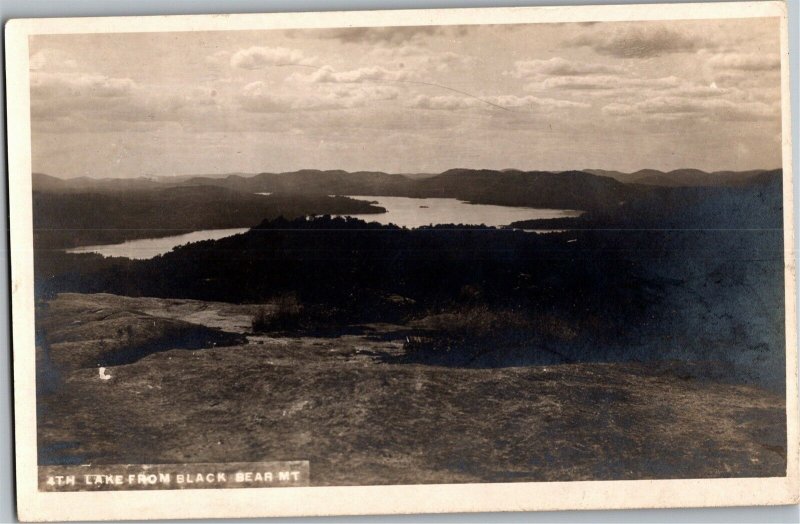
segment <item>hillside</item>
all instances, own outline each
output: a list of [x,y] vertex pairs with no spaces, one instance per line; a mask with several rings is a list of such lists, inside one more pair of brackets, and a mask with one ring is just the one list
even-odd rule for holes
[[[626,184],[669,187],[734,186],[750,183],[754,177],[768,170],[706,172],[698,169],[679,169],[666,172],[653,169],[644,169],[631,173],[600,169],[573,170],[560,172],[526,171],[515,169],[496,170],[478,169],[452,169],[439,174],[431,173],[392,174],[378,171],[357,171],[303,169],[294,172],[248,174],[244,173],[125,178],[97,178],[83,177],[64,179],[41,173],[32,173],[33,191],[48,192],[107,192],[153,190],[179,186],[216,186],[249,193],[264,192],[401,196],[428,197],[466,195],[473,195],[478,203],[504,203],[508,205],[519,205],[512,195],[518,188],[529,192],[525,202],[534,202],[529,196],[544,188],[543,183],[561,185],[591,180],[595,189],[622,191],[618,187],[587,177],[581,178],[579,174],[613,180]],[[578,193],[572,202],[589,201],[581,188],[572,184],[569,189]],[[556,207],[556,201],[540,197],[547,207]]]
[[295,194],[275,195],[258,195],[215,186],[187,186],[165,187],[157,190],[99,192],[33,192],[34,246],[51,249],[103,243],[112,243],[130,239],[167,236],[195,230],[251,227],[267,218],[287,217],[291,218],[319,214],[344,214],[380,213],[386,210],[363,201],[340,197]]
[[187,184],[220,186],[241,191],[254,192],[329,194],[391,195],[401,193],[408,187],[413,186],[414,182],[410,178],[400,175],[395,175],[379,172],[349,172],[338,170],[323,171],[307,169],[288,173],[262,173],[249,177],[234,175],[222,179],[212,178],[195,178],[188,180]]
[[50,390],[39,390],[38,430],[40,464],[138,464],[145,455],[150,463],[229,462],[265,457],[275,460],[310,460],[312,485],[551,481],[782,476],[786,466],[785,409],[783,396],[756,387],[729,383],[715,375],[716,364],[665,362],[534,366],[497,369],[471,369],[391,362],[403,352],[401,326],[379,324],[363,326],[362,333],[331,338],[253,335],[240,323],[244,307],[225,304],[94,295],[63,295],[49,304],[48,326],[55,331],[69,329],[77,313],[92,336],[114,339],[116,326],[97,317],[98,310],[162,321],[192,323],[197,328],[227,330],[229,337],[247,337],[247,341],[231,346],[188,351],[180,337],[161,351],[128,364],[106,368],[104,381],[95,367],[55,369],[49,376]]
[[390,196],[455,198],[475,203],[548,208],[591,209],[609,206],[632,197],[640,191],[609,178],[576,171],[560,173],[456,169],[452,169],[437,175],[415,178],[378,172],[358,172],[305,170],[280,174],[264,173],[251,177],[231,176],[223,179],[209,178],[193,178],[186,183],[224,187],[240,191],[257,192],[353,195],[377,195]]
[[50,249],[119,242],[126,240],[173,235],[195,230],[241,228],[250,227],[264,220],[279,217],[294,218],[308,215],[381,213],[386,210],[366,202],[333,195],[376,195],[453,198],[474,203],[529,207],[586,210],[607,210],[646,193],[646,189],[626,185],[612,179],[579,172],[555,173],[456,169],[429,177],[415,178],[376,172],[358,172],[305,170],[278,174],[263,173],[249,178],[236,174],[225,177],[196,177],[165,183],[148,179],[111,180],[79,179],[64,180],[42,174],[35,174],[33,198],[34,240],[35,246]]
[[752,182],[754,178],[768,170],[725,171],[708,172],[696,169],[679,169],[666,172],[652,169],[644,169],[630,173],[598,169],[586,169],[585,172],[601,176],[606,176],[627,184],[637,184],[651,186],[674,187],[729,187],[742,185]]
[[160,189],[177,185],[177,181],[164,180],[148,177],[124,178],[93,178],[84,176],[68,179],[64,179],[41,173],[32,173],[32,188],[34,192],[65,192],[72,193],[138,191]]
[[[35,191],[38,430],[40,464],[135,463],[145,453],[152,462],[176,463],[251,460],[257,458],[310,460],[312,485],[781,476],[786,469],[784,257],[780,171],[764,172],[736,187],[664,187],[630,184],[583,172],[452,170],[420,180],[375,173],[317,172],[226,178],[152,190],[117,192]],[[516,229],[447,224],[411,229],[328,215],[382,210],[365,202],[335,196],[339,188],[351,194],[394,190],[409,196],[445,196],[475,202],[579,208],[587,211],[579,218],[545,221],[567,230],[545,235]],[[67,253],[56,248],[93,237],[166,234],[165,225],[194,229],[252,219],[245,234],[184,245],[147,261]],[[244,187],[253,184],[284,184],[270,196],[256,194],[276,187]],[[318,180],[314,191],[299,188]]]
[[614,208],[592,210],[579,217],[572,217],[547,220],[530,220],[511,223],[512,227],[531,229],[541,228],[616,229],[640,229],[644,228],[661,229],[780,229],[783,225],[783,170],[757,172],[745,183],[732,186],[652,187],[628,201],[622,202]]

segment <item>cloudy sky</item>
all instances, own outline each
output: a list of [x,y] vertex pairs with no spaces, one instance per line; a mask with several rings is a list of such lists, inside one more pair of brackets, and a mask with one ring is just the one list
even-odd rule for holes
[[598,168],[632,171],[643,168],[670,169],[689,167],[712,170],[780,167],[780,65],[778,19],[740,19],[736,20],[339,29],[34,36],[30,42],[33,170],[63,177],[118,177],[239,172],[277,172],[306,168],[436,173],[454,167],[560,170]]

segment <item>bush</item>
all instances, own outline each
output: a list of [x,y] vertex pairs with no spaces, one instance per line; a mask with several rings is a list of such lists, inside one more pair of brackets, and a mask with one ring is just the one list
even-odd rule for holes
[[252,319],[252,329],[257,332],[274,331],[283,331],[297,328],[300,324],[303,309],[300,303],[294,294],[287,294],[276,297],[273,308],[262,307],[257,310]]
[[408,337],[405,344],[406,353],[413,356],[434,355],[456,361],[471,362],[486,354],[498,350],[509,350],[550,346],[569,342],[577,338],[577,333],[567,320],[551,314],[535,314],[526,310],[509,308],[495,309],[485,305],[478,305],[460,308],[454,311],[430,316],[418,323],[425,333],[420,336]]
[[253,317],[251,321],[252,328],[255,332],[259,332],[268,330],[270,324],[271,318],[271,314],[266,307],[261,306],[256,312]]
[[431,316],[424,321],[425,327],[430,329],[442,336],[454,339],[471,340],[478,340],[495,337],[501,333],[512,331],[528,331],[531,321],[528,316],[518,310],[507,309],[495,310],[485,305],[466,307],[450,312]]

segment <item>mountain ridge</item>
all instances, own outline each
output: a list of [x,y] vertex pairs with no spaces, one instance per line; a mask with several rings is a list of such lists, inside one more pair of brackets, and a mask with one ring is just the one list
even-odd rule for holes
[[476,173],[504,175],[535,174],[569,174],[578,172],[613,179],[626,184],[635,184],[677,187],[739,185],[763,173],[774,169],[766,169],[706,171],[694,168],[683,168],[666,171],[648,168],[630,172],[589,168],[558,171],[536,170],[523,170],[514,168],[494,169],[459,168],[447,169],[439,173],[394,173],[364,170],[352,171],[341,170],[301,169],[292,171],[248,173],[239,172],[216,174],[160,176],[144,176],[129,178],[94,178],[87,176],[64,178],[39,172],[32,173],[33,189],[39,191],[129,190],[188,185],[228,185],[238,186],[244,190],[275,177],[291,177],[292,180],[283,180],[284,189],[292,189],[296,182],[316,182],[308,177],[326,177],[359,179],[372,178],[384,184],[397,184],[401,182],[430,180],[444,175],[451,176],[457,174],[472,175]]

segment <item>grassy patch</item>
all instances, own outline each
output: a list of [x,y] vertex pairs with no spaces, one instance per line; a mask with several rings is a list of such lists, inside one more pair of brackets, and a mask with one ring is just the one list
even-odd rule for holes
[[304,309],[297,298],[294,294],[285,294],[277,297],[272,308],[262,307],[257,310],[252,319],[252,327],[255,332],[286,331],[297,329],[300,325]]
[[405,344],[406,354],[412,359],[437,360],[454,364],[466,364],[473,363],[493,353],[493,360],[501,360],[504,352],[532,352],[543,350],[553,353],[555,347],[576,340],[578,332],[567,320],[552,314],[541,314],[521,309],[495,308],[485,305],[472,305],[429,316],[416,323],[421,330],[421,336],[408,337]]

